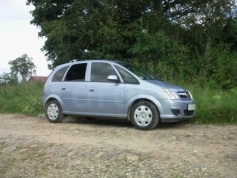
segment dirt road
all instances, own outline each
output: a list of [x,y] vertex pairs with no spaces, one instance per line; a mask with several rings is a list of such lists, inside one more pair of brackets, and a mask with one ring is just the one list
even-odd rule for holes
[[232,178],[237,177],[237,126],[225,126],[191,125],[186,123],[172,124],[163,124],[156,129],[149,131],[144,131],[136,130],[129,122],[123,121],[93,120],[67,118],[63,123],[57,124],[51,124],[45,118],[16,115],[12,115],[0,114],[0,178],[51,177],[57,178],[70,177],[91,178],[100,177],[106,178],[129,177],[127,178],[172,177],[178,178],[185,177],[216,177]]

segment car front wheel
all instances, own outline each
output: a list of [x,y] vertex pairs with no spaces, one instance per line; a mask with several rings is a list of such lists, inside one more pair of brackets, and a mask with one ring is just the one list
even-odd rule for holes
[[136,128],[144,130],[149,130],[154,128],[158,125],[159,121],[159,115],[157,109],[153,103],[146,101],[143,101],[136,103],[132,108],[130,113],[130,117],[133,124]]
[[55,100],[51,100],[53,101],[48,102],[46,106],[46,115],[49,121],[53,123],[58,123],[62,121],[64,116],[63,117],[62,110],[61,106],[59,102]]

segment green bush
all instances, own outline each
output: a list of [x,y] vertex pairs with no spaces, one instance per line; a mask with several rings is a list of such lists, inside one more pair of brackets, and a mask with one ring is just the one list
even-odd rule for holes
[[212,89],[207,87],[202,88],[204,87],[189,86],[189,88],[192,93],[197,105],[196,116],[195,122],[197,123],[216,124],[226,124],[237,123],[237,99],[236,101],[237,95],[237,89],[233,89],[226,91],[224,91],[216,89]]
[[[195,119],[193,120],[195,123],[210,124],[230,124],[237,123],[237,88],[223,91],[219,89],[214,89],[208,86],[188,85],[182,85],[191,91],[196,102],[197,106],[197,110]],[[0,86],[0,113],[21,113],[36,116],[43,113],[42,99],[43,89],[43,83],[24,83],[15,85],[7,86]]]
[[43,89],[43,83],[32,82],[30,83],[22,83],[14,85],[12,85],[0,86],[0,112],[9,113],[20,113],[32,115],[36,115],[40,113],[43,113],[42,99]]
[[[196,71],[197,76],[196,81],[201,85],[208,83],[209,87],[216,88],[224,89],[224,90],[233,88],[237,87],[237,53],[234,53],[229,50],[227,46],[224,46],[212,47],[208,44],[206,47],[205,53],[199,57],[198,61],[201,62],[197,65],[199,66],[198,71]],[[201,81],[199,77],[203,78],[202,79]]]

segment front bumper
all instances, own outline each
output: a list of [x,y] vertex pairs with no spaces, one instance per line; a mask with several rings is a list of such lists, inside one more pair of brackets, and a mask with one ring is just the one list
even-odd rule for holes
[[196,109],[190,110],[188,110],[188,106],[192,104],[195,104],[194,100],[164,100],[162,101],[161,102],[162,107],[163,106],[161,111],[160,112],[160,118],[162,122],[173,122],[190,119],[194,117],[196,112]]

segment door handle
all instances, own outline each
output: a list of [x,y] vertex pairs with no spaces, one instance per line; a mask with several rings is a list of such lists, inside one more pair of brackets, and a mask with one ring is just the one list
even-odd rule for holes
[[94,89],[92,88],[89,89],[90,92],[94,92]]
[[61,90],[66,90],[66,88],[61,88]]

